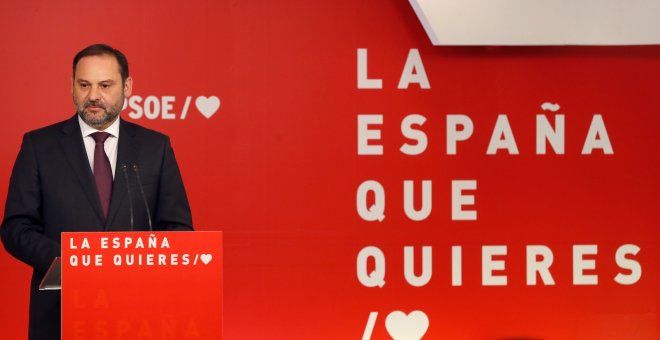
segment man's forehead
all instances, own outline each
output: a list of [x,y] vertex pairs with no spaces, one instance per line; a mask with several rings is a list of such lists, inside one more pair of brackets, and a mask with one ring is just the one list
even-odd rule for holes
[[102,78],[109,79],[121,79],[121,73],[119,64],[114,56],[105,54],[101,54],[103,55],[88,56],[81,58],[76,65],[75,78],[83,78],[91,80]]

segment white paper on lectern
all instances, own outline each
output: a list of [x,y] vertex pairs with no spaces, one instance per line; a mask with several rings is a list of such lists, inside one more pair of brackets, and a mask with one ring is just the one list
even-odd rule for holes
[[47,272],[41,282],[39,286],[39,290],[61,290],[61,257],[56,257],[50,266]]

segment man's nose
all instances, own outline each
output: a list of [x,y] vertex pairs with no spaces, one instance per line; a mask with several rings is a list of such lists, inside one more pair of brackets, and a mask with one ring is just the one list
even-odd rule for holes
[[88,99],[91,101],[95,101],[99,99],[100,99],[100,90],[98,86],[91,86],[88,96]]

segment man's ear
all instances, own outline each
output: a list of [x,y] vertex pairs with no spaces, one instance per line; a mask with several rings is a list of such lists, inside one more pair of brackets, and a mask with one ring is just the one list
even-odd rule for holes
[[125,98],[130,96],[132,92],[132,88],[133,82],[131,77],[129,76],[124,82],[124,86],[123,90]]

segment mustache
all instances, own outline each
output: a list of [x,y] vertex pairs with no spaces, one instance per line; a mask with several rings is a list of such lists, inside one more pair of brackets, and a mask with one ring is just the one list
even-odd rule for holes
[[93,107],[97,107],[105,109],[107,109],[105,104],[100,100],[95,100],[97,101],[85,101],[83,108]]

